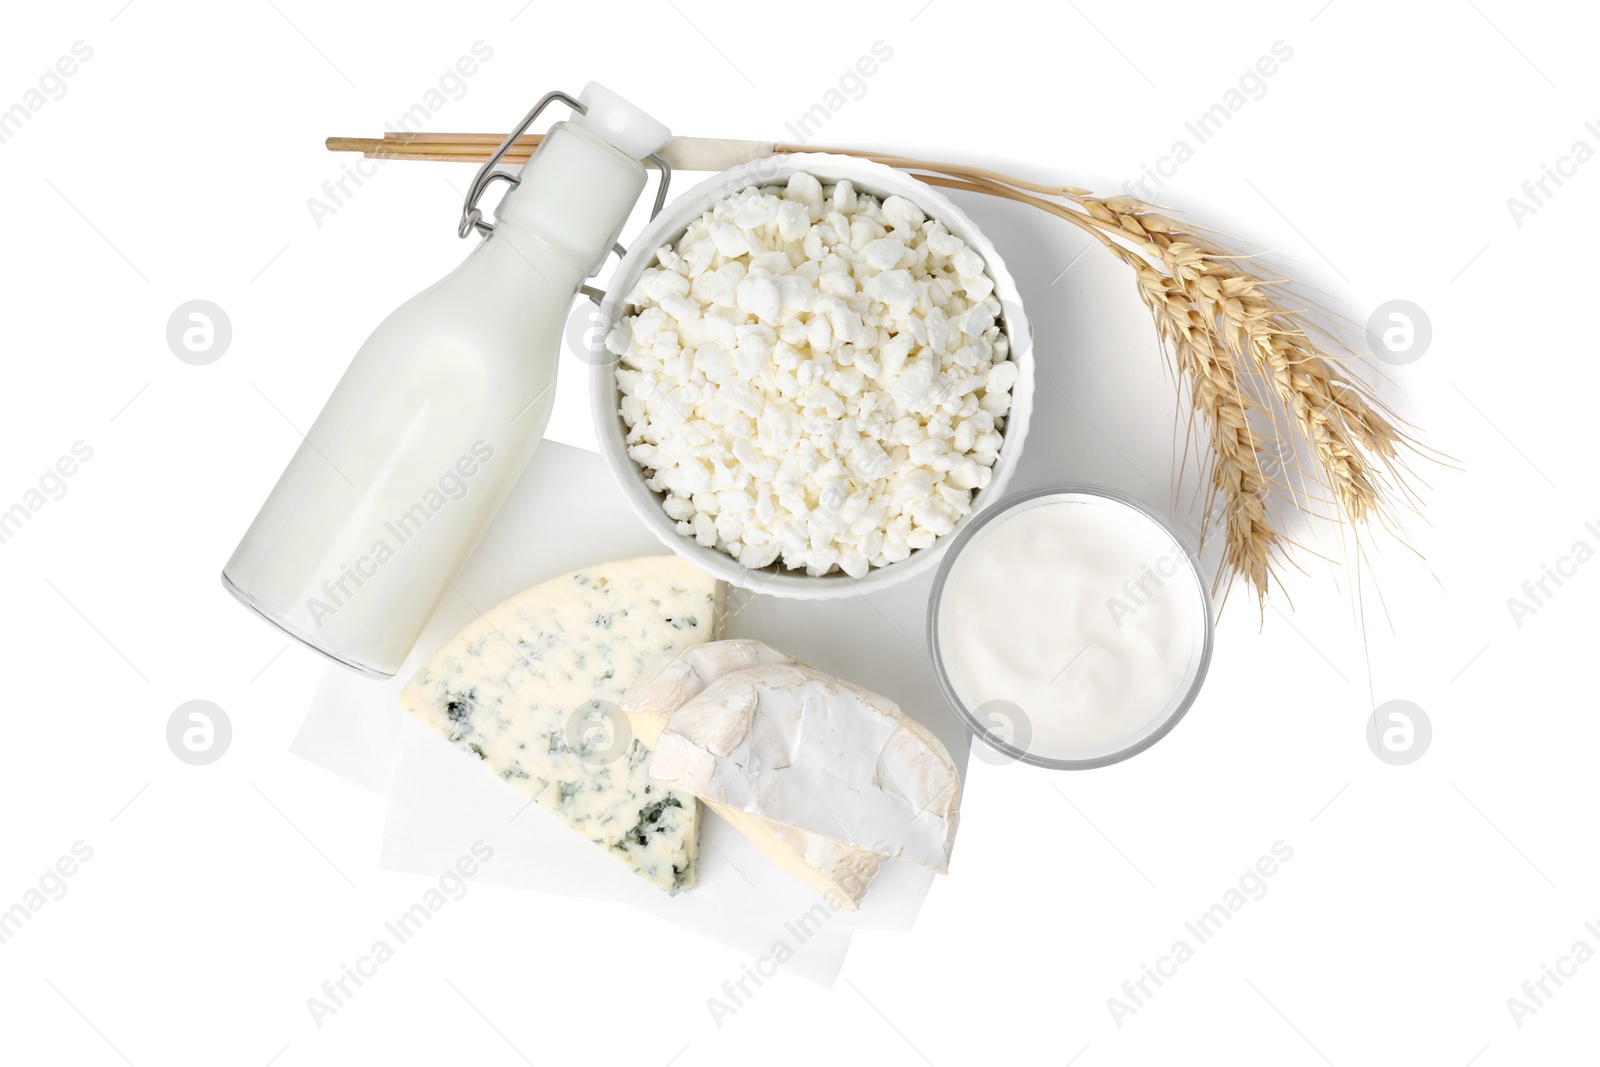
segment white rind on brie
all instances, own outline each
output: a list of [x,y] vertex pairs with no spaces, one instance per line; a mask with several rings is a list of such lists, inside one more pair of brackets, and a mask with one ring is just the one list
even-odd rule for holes
[[[621,700],[622,710],[628,714],[634,734],[646,747],[653,748],[672,714],[720,678],[754,667],[776,665],[804,667],[799,660],[754,639],[731,639],[698,646],[650,665]],[[810,831],[778,823],[714,802],[708,802],[708,807],[756,845],[770,860],[821,895],[835,897],[847,910],[854,910],[880,869],[884,858],[870,849],[859,848]]]
[[672,713],[656,741],[650,765],[651,776],[708,801],[891,858],[903,858],[941,873],[946,871],[958,822],[960,783],[955,765],[937,738],[886,698],[803,666],[771,665],[751,668],[724,676]]
[[802,662],[759,640],[744,638],[721,640],[695,646],[674,655],[660,657],[645,668],[620,701],[620,708],[628,715],[635,736],[651,749],[671,714],[720,678],[752,667],[778,665],[805,666]]
[[674,892],[695,885],[699,807],[693,795],[650,780],[647,749],[632,740],[609,763],[593,748],[610,742],[587,727],[600,724],[649,662],[712,639],[721,607],[722,584],[676,556],[652,556],[598,565],[546,581],[498,605],[450,639],[399,695],[401,705],[506,781],[663,890]]

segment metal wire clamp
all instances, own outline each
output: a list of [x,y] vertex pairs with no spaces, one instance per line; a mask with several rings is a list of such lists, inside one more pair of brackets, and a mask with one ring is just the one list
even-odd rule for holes
[[[520,176],[495,169],[510,149],[527,130],[547,106],[556,101],[564,103],[580,115],[586,113],[588,107],[576,98],[560,90],[546,94],[523,118],[498,146],[477,172],[466,195],[458,229],[458,237],[464,238],[474,229],[486,236],[493,232],[494,224],[483,218],[478,202],[493,182],[502,180],[514,189],[520,182]],[[652,221],[665,205],[672,170],[657,152],[645,157],[654,164],[661,175],[650,216]]]

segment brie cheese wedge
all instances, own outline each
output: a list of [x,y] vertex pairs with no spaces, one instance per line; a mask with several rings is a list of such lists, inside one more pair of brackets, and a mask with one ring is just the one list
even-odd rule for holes
[[[621,709],[628,715],[634,736],[648,748],[653,749],[672,714],[720,678],[752,667],[774,665],[804,667],[801,662],[757,640],[736,639],[695,646],[673,657],[666,657],[649,666],[621,700]],[[803,829],[773,822],[748,812],[714,802],[706,802],[709,809],[756,845],[771,861],[815,891],[853,912],[878,872],[884,859],[875,851],[859,848]]]
[[722,677],[672,713],[656,741],[649,771],[653,777],[708,801],[893,858],[902,858],[942,873],[947,870],[958,820],[960,783],[957,770],[940,740],[886,698],[801,665],[770,665],[750,668]]
[[647,749],[628,737],[616,703],[649,662],[712,639],[721,607],[722,584],[676,556],[654,556],[602,564],[546,581],[496,606],[445,644],[399,695],[402,706],[518,790],[660,888],[672,893],[695,885],[699,807],[694,797],[649,778]]

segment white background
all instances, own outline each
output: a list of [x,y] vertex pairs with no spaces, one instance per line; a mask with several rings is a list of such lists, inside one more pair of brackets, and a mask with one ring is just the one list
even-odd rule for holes
[[[1600,871],[1592,845],[1598,727],[1591,675],[1600,563],[1585,565],[1518,627],[1506,602],[1581,539],[1600,547],[1593,451],[1593,219],[1600,204],[1600,162],[1584,166],[1518,227],[1505,202],[1581,139],[1598,148],[1590,25],[1569,5],[1474,3],[960,4],[945,0],[845,5],[467,3],[354,6],[108,0],[14,10],[0,44],[0,108],[11,106],[80,39],[94,54],[0,151],[7,344],[0,508],[11,506],[80,439],[94,455],[0,552],[8,639],[0,909],[15,903],[80,839],[94,855],[0,952],[0,1057],[81,1063],[624,1062],[641,1064],[1075,1062],[1568,1063],[1591,1055],[1600,963],[1584,965],[1518,1027],[1505,1002],[1582,939],[1600,950]],[[318,227],[306,205],[341,168],[324,135],[378,135],[480,39],[495,51],[431,128],[502,131],[544,90],[602,79],[683,133],[777,138],[880,39],[894,54],[815,139],[977,162],[1112,191],[1158,157],[1280,39],[1294,55],[1158,194],[1188,215],[1273,249],[1359,323],[1383,300],[1414,300],[1433,320],[1433,345],[1416,364],[1386,368],[1385,396],[1461,468],[1425,466],[1426,516],[1407,525],[1422,561],[1384,537],[1371,540],[1377,587],[1357,609],[1346,569],[1311,561],[1262,619],[1240,598],[1224,614],[1209,684],[1186,722],[1151,751],[1119,767],[1071,776],[972,762],[957,858],[911,934],[861,935],[832,989],[780,975],[718,1028],[705,1003],[746,961],[735,952],[628,909],[476,885],[318,1029],[305,1003],[429,884],[377,868],[383,801],[286,753],[324,665],[231,603],[218,570],[358,344],[392,306],[446,271],[466,250],[453,236],[465,166],[393,162]],[[1028,455],[1026,480],[1095,480],[1171,509],[1173,400],[1149,326],[1122,268],[1094,249],[1075,233],[1035,213],[966,198],[1018,277],[1036,329],[1043,399],[1054,382],[1074,403],[1040,407],[1070,445]],[[1225,929],[1119,1027],[1106,1005],[1280,839],[1294,854]],[[164,343],[168,314],[195,297],[218,302],[233,320],[232,348],[210,367],[181,364]],[[1435,732],[1425,757],[1401,768],[1376,760],[1362,734],[1375,703],[1400,698],[1425,708]],[[166,749],[167,716],[195,697],[226,708],[235,738],[219,763],[191,768]],[[581,444],[589,434],[576,361],[568,356],[553,437]]]

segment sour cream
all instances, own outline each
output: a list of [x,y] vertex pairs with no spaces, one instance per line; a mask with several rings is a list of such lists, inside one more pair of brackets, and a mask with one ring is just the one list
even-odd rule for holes
[[1099,490],[1042,490],[1016,497],[982,517],[951,548],[934,590],[930,634],[943,685],[976,732],[1000,741],[1031,762],[1059,766],[1099,765],[1129,756],[1160,738],[1187,708],[1204,675],[1211,647],[1209,599],[1191,556],[1166,526],[1133,501]]

